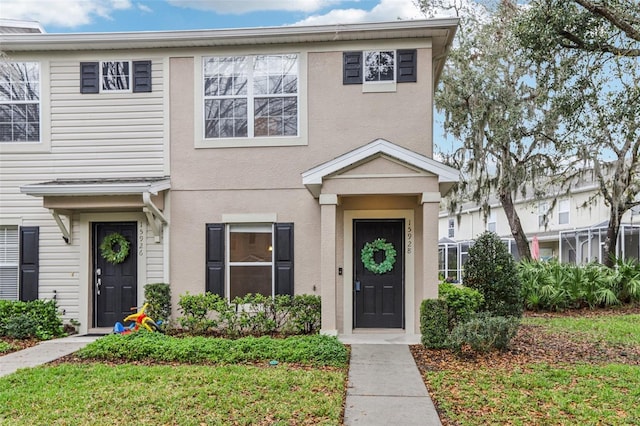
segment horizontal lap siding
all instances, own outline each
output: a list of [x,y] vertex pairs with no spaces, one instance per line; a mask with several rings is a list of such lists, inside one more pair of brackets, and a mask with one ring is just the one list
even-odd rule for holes
[[[0,224],[13,223],[17,217],[24,226],[40,226],[40,243],[39,298],[56,299],[65,319],[79,319],[79,274],[82,262],[88,261],[89,253],[80,253],[79,220],[75,218],[72,244],[65,244],[60,231],[48,210],[42,207],[42,199],[21,194],[19,188],[23,185],[57,179],[127,177],[158,177],[166,174],[163,160],[165,131],[163,72],[163,59],[154,59],[152,65],[152,93],[94,94],[79,94],[79,60],[50,61],[50,93],[51,151],[44,153],[1,153],[0,158]],[[154,242],[152,231],[146,226],[147,282],[163,282],[163,245]]]
[[164,105],[162,61],[154,60],[152,66],[152,93],[119,93],[79,94],[79,61],[57,61],[51,63],[51,113],[52,157],[64,159],[64,163],[55,170],[56,176],[72,178],[83,177],[162,176],[164,172],[163,162],[164,126]]

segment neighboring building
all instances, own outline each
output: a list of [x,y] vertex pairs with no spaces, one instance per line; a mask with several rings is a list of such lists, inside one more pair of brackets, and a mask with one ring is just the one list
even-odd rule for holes
[[[458,25],[455,18],[348,25],[148,33],[1,35],[0,44],[10,62],[5,64],[0,87],[19,87],[17,98],[4,96],[0,101],[0,233],[0,250],[13,266],[10,279],[2,278],[3,298],[57,298],[65,319],[79,319],[82,331],[111,326],[143,299],[143,285],[153,282],[171,282],[174,307],[180,294],[210,291],[230,298],[250,292],[268,294],[316,294],[322,296],[322,332],[334,334],[369,328],[403,329],[407,334],[419,334],[419,306],[422,299],[437,297],[437,220],[440,200],[458,178],[457,171],[433,160],[433,91]],[[361,259],[362,248],[382,237],[397,251],[389,273],[371,273]],[[110,264],[100,253],[100,244],[119,234],[127,239],[131,251],[122,263]],[[385,260],[385,250],[378,250],[370,261],[380,264]]]
[[[561,262],[579,264],[604,261],[604,253],[603,246],[606,235],[610,210],[598,193],[598,186],[590,172],[586,172],[582,179],[576,182],[568,193],[540,199],[520,198],[516,200],[516,207],[523,229],[529,240],[531,249],[538,244],[538,258],[542,260],[556,259]],[[458,216],[441,209],[439,231],[440,238],[439,251],[439,276],[455,280],[461,280],[465,262],[474,239],[484,231],[492,231],[499,235],[517,260],[519,255],[504,211],[498,200],[494,199],[490,202],[490,212],[486,217],[478,206],[470,203],[464,204]],[[629,210],[623,217],[618,239],[617,252],[619,257],[640,259],[640,221],[639,212]]]

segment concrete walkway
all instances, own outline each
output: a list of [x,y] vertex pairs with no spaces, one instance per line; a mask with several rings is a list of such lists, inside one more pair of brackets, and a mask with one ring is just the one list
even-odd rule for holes
[[35,346],[6,355],[0,357],[0,377],[11,374],[21,368],[34,367],[73,353],[102,336],[82,336],[74,335],[68,337],[40,342]]
[[407,345],[397,344],[352,344],[344,424],[348,426],[360,425],[373,426],[401,425],[405,426],[418,425],[424,426],[441,425],[439,417],[433,404]]

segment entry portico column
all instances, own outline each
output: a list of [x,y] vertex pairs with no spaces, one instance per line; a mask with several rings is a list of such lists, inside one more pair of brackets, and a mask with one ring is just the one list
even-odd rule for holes
[[439,192],[423,192],[421,198],[423,223],[422,242],[422,267],[423,271],[422,275],[421,284],[422,294],[416,298],[417,308],[416,312],[419,312],[419,306],[422,299],[434,299],[438,298],[438,220],[433,219],[439,217],[439,212],[441,196]]
[[321,194],[319,197],[319,203],[321,207],[321,237],[320,270],[321,306],[321,333],[331,335],[337,335],[337,321],[336,317],[337,313],[336,286],[336,210],[338,203],[338,198],[336,194]]

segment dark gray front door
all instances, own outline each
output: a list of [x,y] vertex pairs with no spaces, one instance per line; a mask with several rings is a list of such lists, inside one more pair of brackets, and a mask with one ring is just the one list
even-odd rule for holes
[[[356,219],[354,223],[354,328],[404,328],[404,323],[404,219],[374,220]],[[390,271],[381,274],[370,271],[365,266],[361,258],[361,253],[366,244],[380,238],[385,239],[387,243],[391,243],[396,251],[395,263]],[[380,264],[386,259],[384,250],[377,250],[373,257],[376,264]]]
[[[93,277],[94,283],[93,287],[94,297],[94,315],[96,327],[111,327],[118,321],[122,321],[124,317],[132,313],[131,308],[137,306],[137,266],[136,223],[122,222],[113,222],[111,223],[94,223],[93,228],[93,256],[94,260]],[[119,233],[129,242],[130,246],[129,254],[122,263],[114,264],[109,262],[101,255],[100,246],[106,237],[114,233]],[[118,250],[118,246],[113,248]]]

